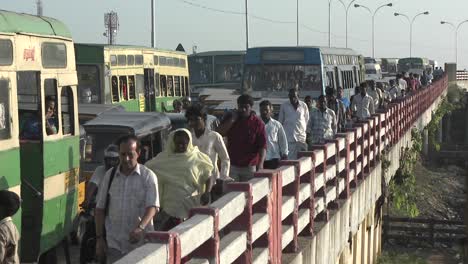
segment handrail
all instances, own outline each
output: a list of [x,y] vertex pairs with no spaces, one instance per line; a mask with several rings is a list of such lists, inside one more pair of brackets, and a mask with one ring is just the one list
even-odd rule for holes
[[[351,198],[352,190],[365,181],[371,191],[364,193],[363,199],[369,201],[364,208],[354,208],[350,215],[350,225],[343,226],[337,236],[341,236],[339,241],[347,241],[349,232],[357,230],[357,226],[381,195],[379,181],[366,181],[381,159],[382,151],[395,146],[404,138],[408,137],[410,130],[420,116],[424,114],[443,93],[448,88],[447,75],[433,84],[389,105],[366,120],[356,124],[323,145],[313,145],[311,151],[301,152],[298,160],[282,161],[279,170],[263,170],[256,173],[254,178],[248,182],[228,184],[229,192],[210,206],[192,209],[188,220],[168,232],[149,232],[146,237],[151,246],[146,245],[132,252],[116,263],[134,263],[151,259],[171,264],[188,263],[230,263],[235,261],[241,263],[281,263],[283,253],[289,253],[298,251],[298,234],[314,236],[316,222],[329,222],[333,210],[339,209],[341,202]],[[337,255],[345,245],[341,244],[333,249]],[[138,254],[148,254],[147,258],[141,258]]]

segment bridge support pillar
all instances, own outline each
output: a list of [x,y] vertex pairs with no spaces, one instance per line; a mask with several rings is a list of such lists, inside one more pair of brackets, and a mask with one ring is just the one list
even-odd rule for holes
[[429,144],[428,139],[428,131],[427,129],[423,129],[422,133],[423,145],[423,154],[427,159],[429,150],[428,147]]

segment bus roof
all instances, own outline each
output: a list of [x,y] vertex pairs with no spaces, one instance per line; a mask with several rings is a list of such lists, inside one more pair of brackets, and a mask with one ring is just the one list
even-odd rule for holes
[[[259,47],[249,48],[247,52],[246,60],[246,64],[256,64],[260,62],[263,55],[260,53],[263,51],[268,51],[291,52],[304,51],[304,57],[302,60],[309,64],[321,64],[320,55],[339,55],[358,56],[360,55],[353,50],[348,48],[336,48],[313,46],[278,46],[276,47],[272,46],[267,47]],[[285,59],[281,59],[281,61],[276,61],[283,63],[297,63],[297,59],[287,62],[289,61]],[[277,63],[272,61],[271,61],[273,63]]]
[[110,45],[106,44],[84,43],[74,43],[75,47],[76,61],[77,64],[96,63],[104,63],[104,49],[115,50],[139,50],[153,52],[159,52],[175,54],[182,55],[187,55],[183,52],[172,50],[160,49],[158,48],[154,49],[149,47],[129,45]]
[[245,55],[246,53],[247,52],[243,50],[239,51],[237,50],[235,51],[212,51],[200,52],[189,55],[189,57],[204,56],[226,56],[241,55]]
[[91,47],[105,49],[120,49],[118,50],[125,49],[138,49],[150,51],[154,51],[167,52],[177,54],[187,54],[184,52],[174,50],[158,48],[154,48],[143,46],[134,45],[116,44],[111,45],[107,44],[91,43],[75,43],[75,46],[80,47]]
[[87,133],[100,132],[106,133],[115,129],[124,129],[132,132],[138,137],[147,135],[169,128],[171,124],[170,120],[164,113],[148,112],[125,112],[116,111],[112,112],[105,112],[84,124],[85,129]]
[[29,34],[49,36],[54,36],[66,38],[71,39],[72,37],[71,33],[65,24],[53,18],[41,16],[37,16],[26,14],[22,14],[4,10],[0,10],[0,32],[4,33],[17,34]]

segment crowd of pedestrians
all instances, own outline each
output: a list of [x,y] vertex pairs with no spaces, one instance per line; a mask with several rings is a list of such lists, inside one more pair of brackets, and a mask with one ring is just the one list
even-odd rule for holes
[[369,81],[361,83],[355,90],[354,95],[349,99],[344,96],[344,88],[333,89],[327,86],[324,94],[314,99],[308,95],[302,102],[298,89],[291,89],[288,94],[289,100],[280,106],[278,120],[274,119],[273,106],[269,100],[260,101],[260,113],[253,112],[254,100],[250,95],[244,94],[237,98],[237,109],[226,113],[215,132],[207,124],[208,110],[202,105],[193,105],[187,100],[176,102],[173,108],[178,112],[184,114],[187,121],[186,128],[173,130],[169,135],[163,151],[144,165],[137,162],[140,152],[140,145],[136,137],[126,136],[106,149],[104,165],[97,168],[88,186],[85,203],[89,204],[96,197],[95,227],[96,247],[96,256],[103,262],[113,262],[143,243],[144,233],[151,230],[168,231],[188,218],[190,209],[209,204],[219,198],[226,182],[241,182],[249,181],[257,171],[264,169],[277,169],[283,160],[298,158],[298,153],[333,139],[337,133],[345,131],[355,123],[366,120],[380,108],[384,108],[389,103],[423,88],[432,82],[431,72],[422,75],[402,73],[385,85],[380,82]]

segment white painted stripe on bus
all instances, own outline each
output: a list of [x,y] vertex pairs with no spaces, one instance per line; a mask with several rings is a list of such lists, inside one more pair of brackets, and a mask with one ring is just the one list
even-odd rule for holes
[[21,185],[17,185],[13,187],[11,187],[7,190],[12,192],[16,193],[19,196],[21,197]]
[[57,197],[61,196],[74,189],[78,187],[78,169],[74,169],[76,170],[69,171],[45,178],[44,185],[44,200],[50,200]]

